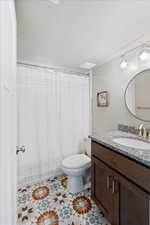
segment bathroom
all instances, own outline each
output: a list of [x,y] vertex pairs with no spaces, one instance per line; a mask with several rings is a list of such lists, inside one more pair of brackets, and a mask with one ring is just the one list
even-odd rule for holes
[[150,225],[150,101],[149,97],[150,53],[150,2],[146,0],[140,1],[110,0],[106,1],[100,0],[0,0],[0,7],[0,125],[0,177],[0,224],[7,225]]

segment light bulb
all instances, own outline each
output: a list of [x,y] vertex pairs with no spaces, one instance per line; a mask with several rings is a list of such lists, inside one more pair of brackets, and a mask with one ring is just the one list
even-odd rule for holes
[[141,52],[140,56],[139,56],[142,61],[144,61],[148,60],[150,53],[145,49]]
[[120,65],[122,69],[125,69],[127,66],[127,61],[124,59],[122,60]]

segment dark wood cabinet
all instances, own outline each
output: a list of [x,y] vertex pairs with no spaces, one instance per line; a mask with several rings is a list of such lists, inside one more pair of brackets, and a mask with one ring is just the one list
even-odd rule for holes
[[92,161],[92,185],[92,196],[96,202],[103,211],[103,212],[111,222],[113,215],[113,202],[111,190],[111,187],[113,175],[112,170],[107,166],[95,158],[93,156]]
[[[106,218],[110,221],[111,225],[150,225],[150,197],[149,190],[150,170],[144,166],[138,167],[140,166],[135,164],[139,164],[134,161],[130,168],[128,165],[133,161],[128,162],[128,158],[125,164],[124,157],[126,156],[120,156],[123,158],[119,158],[120,162],[117,162],[118,157],[116,153],[109,149],[108,151],[105,147],[93,142],[92,145],[92,197],[104,214]],[[110,151],[114,153],[111,156]],[[142,185],[141,180],[143,180],[143,188]],[[121,168],[121,164],[125,168]],[[143,177],[140,175],[143,174]]]
[[149,195],[134,184],[130,182],[126,179],[120,176],[119,177],[119,210],[118,214],[120,218],[120,222],[119,225],[130,225],[128,224],[137,225],[149,225]]

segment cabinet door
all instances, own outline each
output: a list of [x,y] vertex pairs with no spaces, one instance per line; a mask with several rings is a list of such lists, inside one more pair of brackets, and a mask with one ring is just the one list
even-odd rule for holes
[[122,225],[149,225],[149,195],[141,189],[121,176],[119,178],[119,214],[118,212],[119,218],[119,224]]
[[99,160],[98,160],[94,157],[92,157],[92,197],[98,205],[99,207],[103,212],[107,219],[111,222],[113,221],[113,204],[112,187],[113,173],[111,169],[106,165]]

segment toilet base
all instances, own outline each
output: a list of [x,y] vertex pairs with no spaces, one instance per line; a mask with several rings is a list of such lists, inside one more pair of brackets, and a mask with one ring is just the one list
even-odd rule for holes
[[83,191],[84,187],[83,183],[83,179],[82,176],[77,176],[79,177],[69,177],[68,182],[69,180],[69,192],[74,194],[79,192]]

